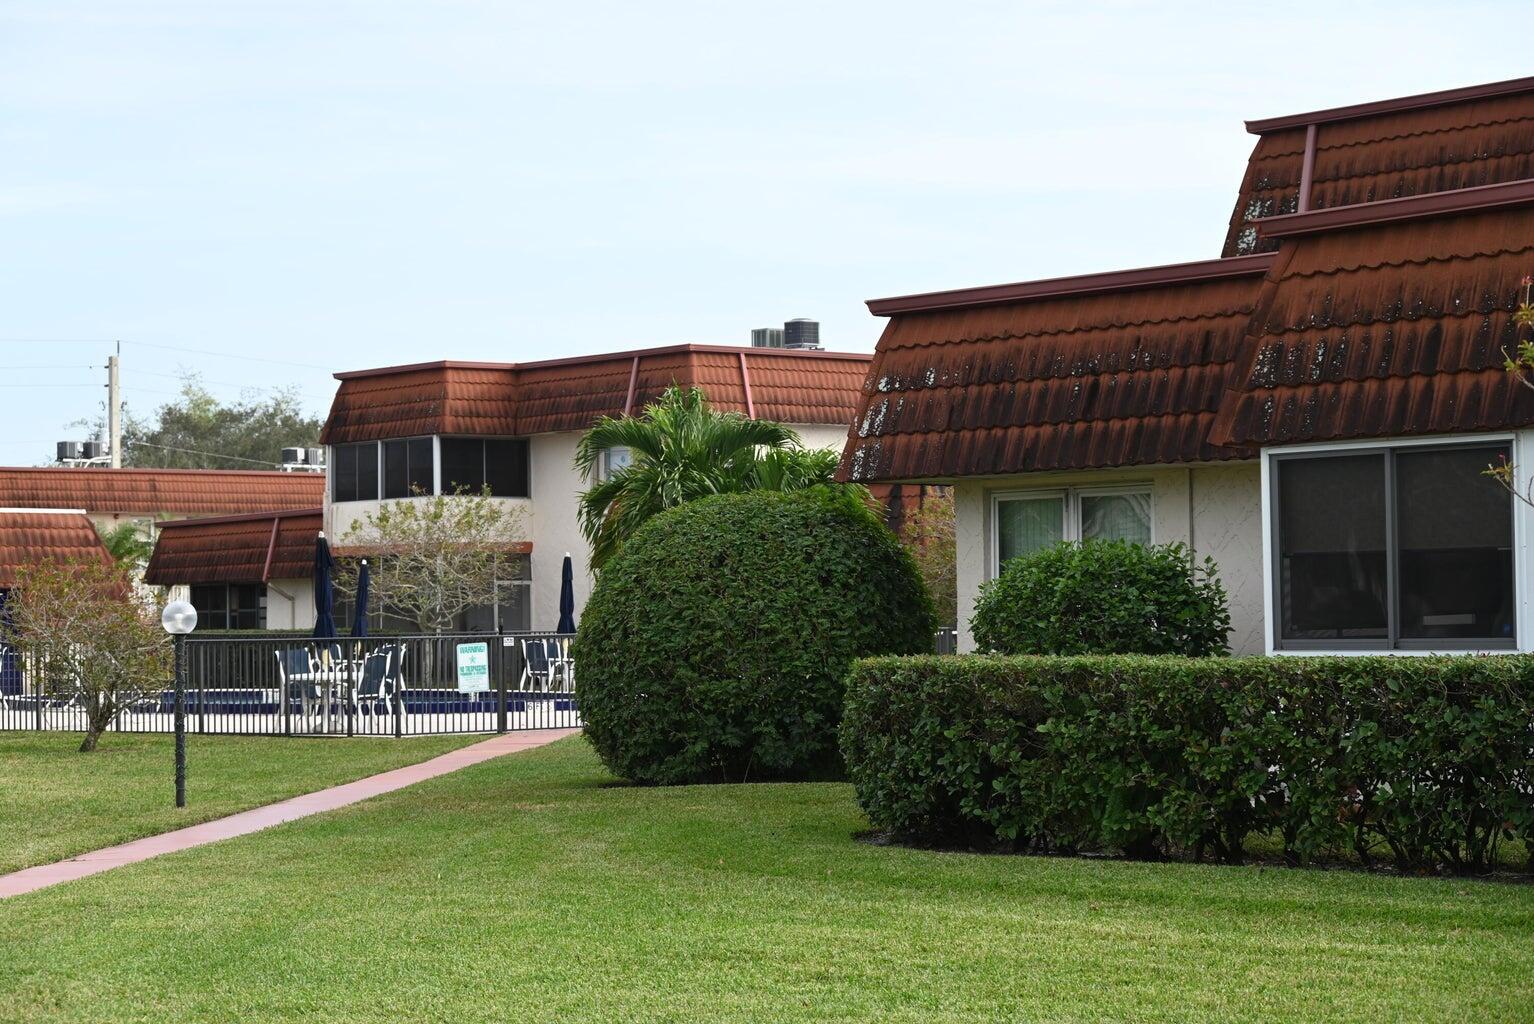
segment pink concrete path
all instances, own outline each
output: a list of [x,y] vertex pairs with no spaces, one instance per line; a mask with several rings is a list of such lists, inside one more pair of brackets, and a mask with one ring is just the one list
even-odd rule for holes
[[435,757],[430,760],[170,832],[95,851],[50,864],[36,866],[0,876],[0,898],[18,895],[166,854],[228,839],[322,812],[329,811],[473,765],[495,757],[541,746],[581,731],[577,729],[546,729],[512,732]]

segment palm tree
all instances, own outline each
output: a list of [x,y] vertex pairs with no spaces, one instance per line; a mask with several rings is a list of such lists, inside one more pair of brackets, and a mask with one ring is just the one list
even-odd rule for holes
[[574,461],[581,475],[589,477],[608,449],[627,448],[633,461],[582,493],[578,513],[579,523],[591,547],[590,565],[598,570],[644,522],[659,512],[707,495],[761,489],[792,490],[829,482],[837,464],[836,453],[805,450],[794,430],[781,424],[712,410],[700,388],[671,386],[638,417],[602,418],[581,438]]

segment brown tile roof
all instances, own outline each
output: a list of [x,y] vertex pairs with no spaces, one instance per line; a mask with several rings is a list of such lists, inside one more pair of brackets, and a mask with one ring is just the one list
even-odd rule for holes
[[314,508],[272,513],[173,521],[162,524],[144,580],[155,585],[180,585],[210,583],[254,583],[277,579],[307,578],[312,576],[317,538],[322,526],[322,509]]
[[[1352,225],[1286,239],[1244,344],[1243,366],[1223,404],[1211,436],[1218,443],[1248,445],[1505,429],[1534,424],[1534,393],[1504,372],[1504,352],[1517,345],[1512,316],[1517,306],[1520,278],[1534,270],[1534,204]],[[1408,201],[1430,211],[1438,196]]]
[[664,348],[517,364],[491,364],[448,361],[337,374],[341,381],[321,440],[329,444],[428,434],[520,435],[586,429],[597,417],[638,411],[672,383],[701,386],[716,407],[793,424],[843,424],[851,420],[869,363],[870,355],[754,349],[738,347],[684,345]]
[[82,559],[110,564],[112,559],[91,522],[86,516],[76,511],[19,511],[0,508],[0,589],[15,585],[17,570],[23,566],[42,561],[66,562]]
[[1241,340],[1271,256],[1079,277],[1074,292],[1068,279],[983,289],[992,296],[988,305],[953,304],[954,293],[934,293],[925,309],[918,296],[870,302],[873,309],[899,305],[880,341],[840,471],[847,478],[863,481],[917,479],[1236,458],[1250,454],[1209,444],[1206,434],[1241,349]]
[[1319,209],[1378,201],[1534,177],[1534,78],[1512,81],[1248,123],[1248,129],[1259,135],[1233,211],[1223,252],[1227,256],[1277,249],[1276,242],[1259,238],[1251,222],[1259,218],[1296,212],[1308,123],[1317,124],[1310,208]]
[[167,515],[220,515],[318,506],[324,499],[324,474],[224,470],[71,468],[39,468],[0,468],[0,507],[75,508],[98,514],[112,513],[142,516]]

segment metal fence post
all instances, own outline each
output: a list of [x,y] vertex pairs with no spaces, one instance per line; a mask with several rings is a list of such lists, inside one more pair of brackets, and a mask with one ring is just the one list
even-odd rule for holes
[[176,634],[173,641],[174,645],[175,696],[174,709],[175,749],[175,806],[181,808],[186,806],[186,732],[185,709],[185,635]]
[[504,650],[506,642],[504,635],[498,635],[494,652],[491,657],[491,662],[495,675],[497,694],[497,732],[503,734],[507,732],[508,722],[507,692]]
[[201,670],[196,685],[198,704],[199,721],[198,728],[199,734],[206,734],[207,709],[206,686],[206,678],[209,673]]

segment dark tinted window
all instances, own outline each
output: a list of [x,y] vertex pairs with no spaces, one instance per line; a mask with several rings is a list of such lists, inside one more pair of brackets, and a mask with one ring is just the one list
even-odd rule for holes
[[434,494],[433,446],[431,437],[406,440],[392,440],[383,442],[384,481],[384,498],[403,498],[418,494]]
[[378,497],[377,450],[376,442],[339,445],[333,448],[333,464],[327,469],[331,477],[333,500],[340,501],[374,500]]
[[491,495],[503,497],[525,497],[529,496],[528,445],[526,440],[514,439],[442,438],[441,443],[443,466],[442,475],[444,491],[451,492],[460,488],[477,494],[488,484]]
[[191,586],[191,602],[198,611],[198,629],[226,629],[257,630],[265,627],[264,602],[264,587],[260,584],[212,584]]
[[1274,469],[1277,491],[1276,582],[1281,640],[1394,647],[1511,645],[1515,637],[1512,498],[1501,485],[1483,475],[1488,466],[1499,464],[1510,454],[1505,446],[1455,447],[1400,447],[1358,455],[1276,459]]
[[1385,458],[1381,454],[1278,461],[1279,527],[1279,559],[1282,637],[1289,639],[1351,639],[1387,637],[1388,607],[1385,484]]
[[198,615],[198,626],[203,629],[228,629],[227,606],[227,586],[220,584],[192,586],[190,590],[190,600]]
[[1484,470],[1509,454],[1506,448],[1454,448],[1403,452],[1397,456],[1395,477],[1399,555],[1401,637],[1406,638],[1513,638],[1514,594],[1512,544],[1513,532],[1511,496],[1499,483],[1484,476]]
[[484,485],[484,442],[478,439],[452,438],[442,438],[441,443],[443,488],[446,493],[454,493],[461,489],[468,492],[480,492]]
[[528,444],[527,440],[486,440],[485,446],[486,480],[493,495],[508,497],[528,497],[530,493],[529,476]]

